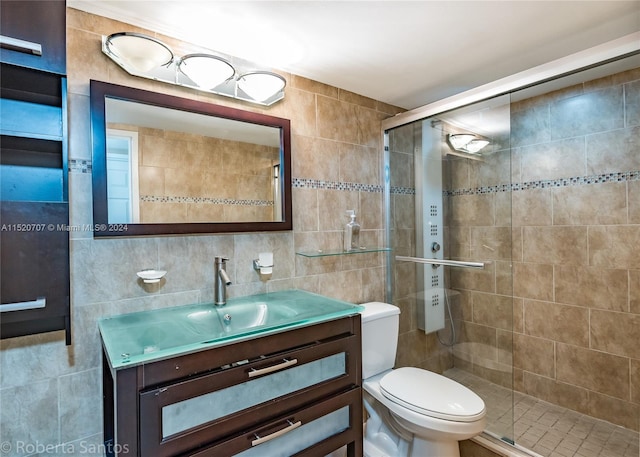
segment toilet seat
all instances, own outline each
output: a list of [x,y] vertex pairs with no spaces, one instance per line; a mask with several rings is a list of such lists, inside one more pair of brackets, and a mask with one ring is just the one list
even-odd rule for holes
[[391,401],[417,413],[445,420],[459,422],[472,422],[482,419],[485,414],[485,405],[482,399],[472,391],[464,386],[450,379],[438,374],[414,367],[404,367],[390,371],[380,379],[379,383],[382,394]]

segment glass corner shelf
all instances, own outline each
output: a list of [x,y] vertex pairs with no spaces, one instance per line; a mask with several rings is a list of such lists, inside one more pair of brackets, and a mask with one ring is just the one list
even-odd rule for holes
[[296,254],[302,256],[310,258],[317,257],[335,256],[342,255],[347,255],[367,253],[390,252],[392,248],[378,247],[362,247],[362,248],[349,251],[339,250],[320,250],[312,251],[296,252]]

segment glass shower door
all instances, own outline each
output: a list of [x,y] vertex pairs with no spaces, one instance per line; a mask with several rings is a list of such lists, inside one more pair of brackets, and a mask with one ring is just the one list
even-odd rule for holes
[[408,124],[388,131],[390,184],[389,212],[389,233],[395,256],[393,268],[393,301],[403,312],[398,360],[397,366],[412,365],[442,373],[469,387],[484,399],[488,412],[487,432],[506,441],[513,442],[513,379],[512,356],[513,304],[511,265],[511,169],[509,96],[504,96]]

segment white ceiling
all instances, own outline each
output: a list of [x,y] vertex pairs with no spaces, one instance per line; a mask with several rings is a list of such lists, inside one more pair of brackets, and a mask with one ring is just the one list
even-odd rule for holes
[[640,1],[453,1],[303,1],[131,0],[67,0],[69,6],[136,25],[226,54],[255,62],[274,69],[293,73],[408,109],[414,108],[629,34],[640,30]]

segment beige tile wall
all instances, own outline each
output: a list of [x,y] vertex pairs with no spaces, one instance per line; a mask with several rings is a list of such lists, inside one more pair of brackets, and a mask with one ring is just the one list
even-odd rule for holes
[[[509,321],[513,318],[513,356],[515,388],[533,396],[636,430],[640,427],[639,375],[640,353],[640,318],[638,302],[640,283],[640,227],[638,213],[639,180],[637,175],[607,176],[615,173],[640,172],[640,118],[635,107],[640,93],[640,70],[635,70],[512,104],[511,109],[512,180],[523,187],[510,193],[510,202],[497,200],[498,194],[451,197],[451,224],[458,227],[450,233],[453,254],[465,258],[468,251],[488,260],[492,256],[476,247],[484,244],[496,247],[496,276],[462,272],[451,273],[454,287],[463,289],[463,345],[455,349],[457,365],[508,385],[511,380],[496,375],[500,351],[499,332],[509,328]],[[509,307],[499,305],[511,299],[498,286],[497,270],[501,262],[508,274],[509,248],[513,244],[513,317]],[[510,235],[497,221],[496,213],[511,204],[514,230]],[[482,355],[467,348],[474,346],[488,346]]]
[[[223,234],[219,235],[104,239],[94,240],[90,232],[71,232],[71,270],[73,345],[66,347],[63,334],[52,333],[0,341],[0,441],[13,443],[13,449],[3,455],[10,457],[24,455],[14,443],[69,444],[77,450],[99,443],[102,429],[101,348],[96,322],[101,316],[212,300],[214,255],[229,256],[228,270],[233,283],[228,290],[231,297],[297,287],[352,302],[384,300],[384,262],[380,254],[310,259],[296,255],[295,251],[341,248],[342,228],[347,221],[344,211],[352,208],[358,212],[364,242],[371,246],[383,243],[380,121],[401,110],[368,98],[287,73],[286,99],[269,109],[129,76],[101,53],[101,36],[121,31],[150,32],[68,8],[68,59],[70,190],[71,225],[92,223],[91,174],[73,167],[73,163],[91,164],[91,140],[89,120],[89,79],[95,79],[260,112],[291,119],[293,177],[313,183],[293,188],[294,226],[293,232]],[[270,281],[261,281],[251,262],[262,251],[274,251],[274,270]],[[145,268],[167,269],[167,276],[159,285],[148,287],[136,279],[136,271]],[[181,45],[176,40],[161,37],[174,46]]]

